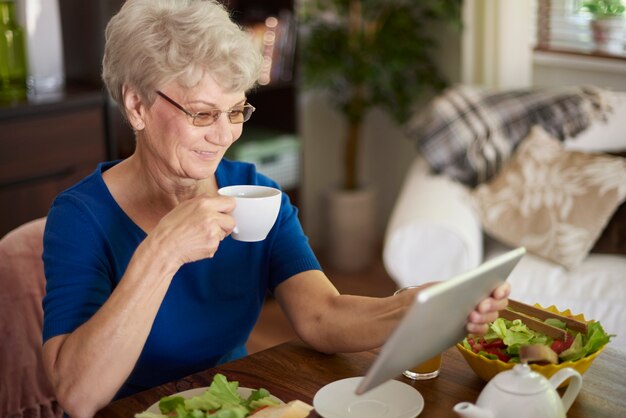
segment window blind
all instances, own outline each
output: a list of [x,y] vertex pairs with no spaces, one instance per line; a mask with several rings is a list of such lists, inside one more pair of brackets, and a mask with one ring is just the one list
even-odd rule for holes
[[581,7],[585,0],[538,0],[535,8],[536,20],[536,49],[540,50],[608,56],[626,59],[626,52],[624,48],[626,41],[625,18],[622,18],[620,30],[612,34],[612,38],[621,44],[621,49],[613,47],[610,52],[598,49],[595,43],[591,26],[592,15]]

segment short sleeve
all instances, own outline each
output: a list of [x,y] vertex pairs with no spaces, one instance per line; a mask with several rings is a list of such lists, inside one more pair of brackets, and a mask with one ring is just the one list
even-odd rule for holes
[[70,195],[57,198],[48,215],[44,236],[43,262],[46,279],[46,295],[43,301],[44,316],[43,333],[43,341],[55,336],[72,332],[90,318],[104,303],[111,294],[113,287],[109,265],[105,258],[106,250],[105,240],[96,223],[92,221],[89,210],[76,198]]
[[307,270],[321,270],[320,265],[313,252],[309,244],[308,238],[304,233],[298,218],[298,211],[296,207],[292,205],[287,194],[283,193],[281,204],[281,210],[277,222],[278,226],[271,250],[270,269],[270,290],[273,292],[276,287],[285,280],[294,275]]

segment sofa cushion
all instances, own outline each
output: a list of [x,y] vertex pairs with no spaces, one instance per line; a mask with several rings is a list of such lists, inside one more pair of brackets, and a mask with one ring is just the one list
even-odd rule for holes
[[626,197],[626,160],[619,157],[565,150],[560,142],[548,134],[537,125],[522,143],[513,157],[493,180],[478,187],[473,194],[485,232],[512,246],[525,246],[527,250],[569,268],[575,267],[585,258],[613,214]]
[[479,265],[482,260],[483,250],[483,237],[480,222],[470,201],[468,192],[465,187],[443,175],[430,174],[428,165],[424,159],[418,156],[410,168],[393,210],[386,232],[383,259],[387,271],[399,287],[419,284],[435,280],[444,280]]

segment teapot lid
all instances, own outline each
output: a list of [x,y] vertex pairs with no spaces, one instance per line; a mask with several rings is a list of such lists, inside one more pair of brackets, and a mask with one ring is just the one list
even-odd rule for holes
[[552,387],[547,379],[542,375],[532,370],[528,364],[515,364],[512,370],[500,373],[493,378],[493,384],[501,390],[514,394],[525,395],[530,395],[545,391]]

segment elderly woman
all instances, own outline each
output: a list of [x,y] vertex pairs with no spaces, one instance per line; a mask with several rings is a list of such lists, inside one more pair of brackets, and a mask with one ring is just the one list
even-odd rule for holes
[[[414,294],[410,291],[387,299],[340,295],[320,268],[299,223],[296,210],[284,194],[278,219],[266,240],[256,243],[237,242],[228,236],[236,225],[231,215],[235,200],[216,194],[219,187],[238,184],[255,184],[278,187],[276,183],[255,171],[254,165],[222,159],[227,149],[241,136],[243,124],[255,110],[247,101],[246,92],[254,86],[260,70],[260,55],[244,31],[232,22],[225,8],[213,0],[128,0],[107,27],[102,79],[136,133],[136,151],[127,160],[101,163],[95,172],[57,197],[49,213],[44,240],[44,258],[48,292],[44,300],[44,363],[61,405],[73,417],[89,417],[114,398],[124,396],[246,355],[245,344],[255,323],[268,290],[276,297],[300,338],[318,350],[329,353],[365,350],[381,345],[412,302]],[[507,303],[508,287],[504,284],[470,314],[467,329],[480,334]]]

